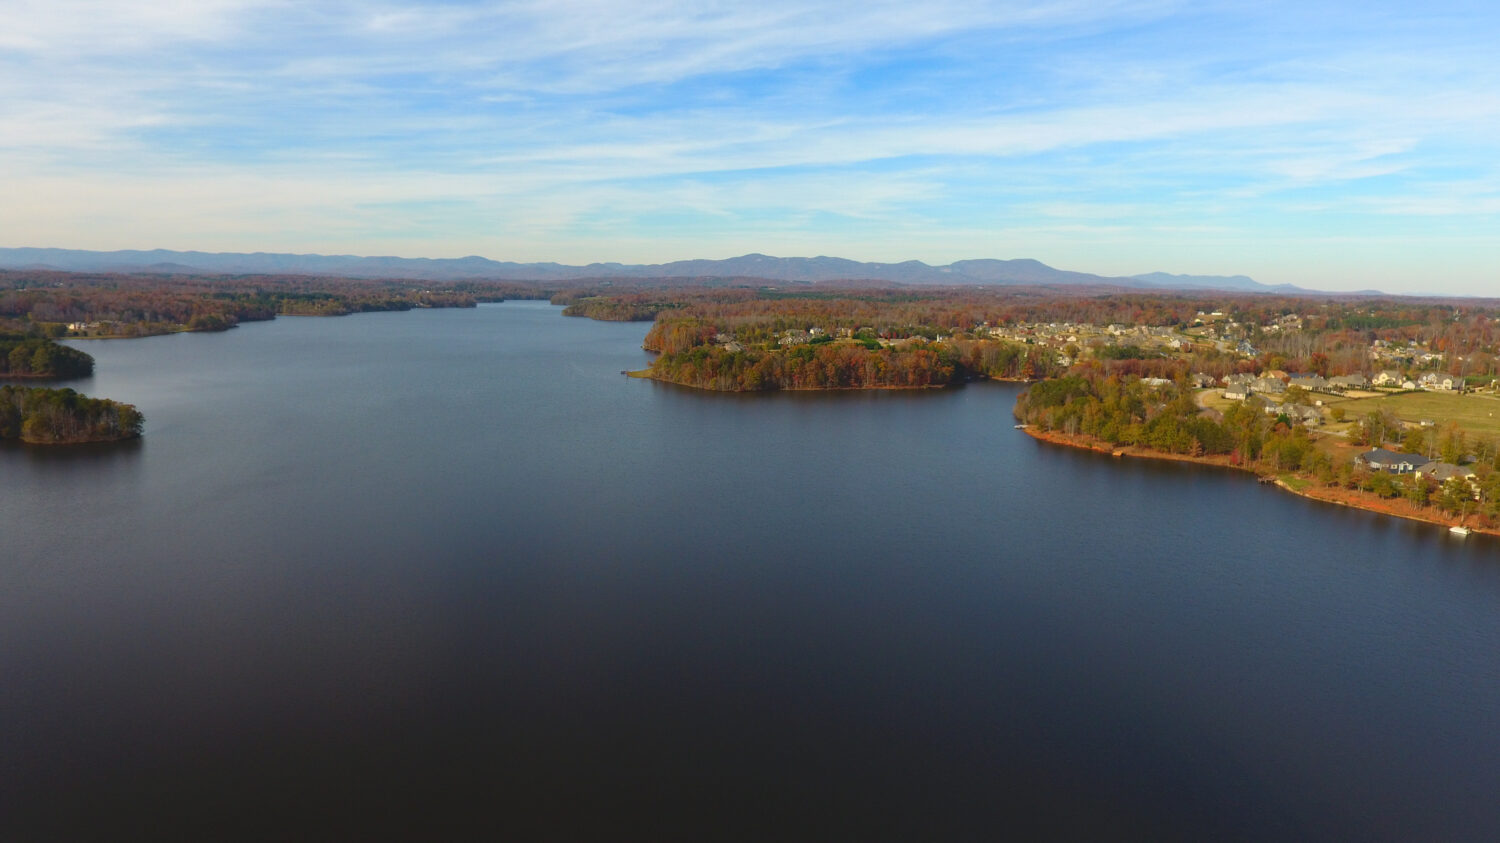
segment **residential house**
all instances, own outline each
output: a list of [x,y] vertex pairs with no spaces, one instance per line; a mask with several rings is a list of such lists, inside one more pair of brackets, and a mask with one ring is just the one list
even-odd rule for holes
[[1367,387],[1370,381],[1362,374],[1355,374],[1341,375],[1329,379],[1328,384],[1329,388],[1337,390],[1360,389]]
[[1424,390],[1441,391],[1450,391],[1456,388],[1457,380],[1454,376],[1433,372],[1429,372],[1422,375],[1417,382],[1418,386]]
[[1441,484],[1452,478],[1472,479],[1478,476],[1469,468],[1445,462],[1435,461],[1418,468],[1416,473],[1418,477],[1429,478]]
[[1306,425],[1319,425],[1323,422],[1321,412],[1315,407],[1303,404],[1281,404],[1279,411],[1285,414],[1294,423],[1300,423]]
[[1384,370],[1375,375],[1372,381],[1373,385],[1378,386],[1398,386],[1402,383],[1404,379],[1400,372],[1395,370]]
[[1327,389],[1329,385],[1327,380],[1321,376],[1315,374],[1308,376],[1295,376],[1290,378],[1289,386],[1297,386],[1307,390],[1318,391],[1322,391]]
[[1452,482],[1460,482],[1465,484],[1470,495],[1477,501],[1481,498],[1482,490],[1477,480],[1477,475],[1470,469],[1466,467],[1444,462],[1434,462],[1422,467],[1418,472],[1418,476],[1430,478],[1440,485],[1447,485]]
[[1429,458],[1419,455],[1393,452],[1383,448],[1376,448],[1357,457],[1356,462],[1374,471],[1382,471],[1394,474],[1405,474],[1412,473],[1432,462]]

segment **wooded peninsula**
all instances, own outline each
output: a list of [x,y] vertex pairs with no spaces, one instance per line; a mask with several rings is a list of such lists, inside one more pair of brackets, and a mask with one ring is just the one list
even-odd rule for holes
[[1111,453],[1199,462],[1250,471],[1304,496],[1470,529],[1500,533],[1500,396],[1497,392],[1497,305],[1490,301],[1098,291],[1088,294],[1050,289],[821,289],[759,288],[574,292],[565,314],[610,319],[652,319],[643,347],[660,353],[640,376],[706,390],[747,391],[934,387],[983,378],[1030,382],[1013,411],[1028,433],[1045,441]]
[[69,444],[116,441],[135,438],[141,435],[144,417],[134,406],[103,399],[89,398],[70,389],[6,386],[0,386],[0,440],[15,439],[32,444]]

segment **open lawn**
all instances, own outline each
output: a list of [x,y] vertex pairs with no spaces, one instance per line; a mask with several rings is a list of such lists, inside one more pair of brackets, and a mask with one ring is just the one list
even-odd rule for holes
[[1452,420],[1468,433],[1494,437],[1500,436],[1500,399],[1493,395],[1469,393],[1464,395],[1432,392],[1415,392],[1378,397],[1352,398],[1322,397],[1327,408],[1343,407],[1350,421],[1383,408],[1389,410],[1404,422],[1417,423],[1425,419],[1434,421],[1441,427]]
[[1233,405],[1240,402],[1229,399],[1223,397],[1224,388],[1212,388],[1195,391],[1195,399],[1200,407],[1210,408],[1223,412]]

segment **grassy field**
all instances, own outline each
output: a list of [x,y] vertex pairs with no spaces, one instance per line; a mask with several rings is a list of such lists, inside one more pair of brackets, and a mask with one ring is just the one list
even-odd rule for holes
[[1405,422],[1417,423],[1424,419],[1435,421],[1439,427],[1452,420],[1468,433],[1494,437],[1500,436],[1500,399],[1493,395],[1471,393],[1462,395],[1431,392],[1418,392],[1378,397],[1348,398],[1321,396],[1328,408],[1342,407],[1351,420],[1382,409],[1388,410]]
[[[1229,407],[1242,402],[1235,400],[1223,398],[1223,388],[1212,388],[1198,391],[1195,397],[1199,406],[1225,412]],[[1335,423],[1325,417],[1325,423],[1315,428],[1320,433],[1336,435],[1343,435],[1352,425],[1352,421],[1347,421],[1343,423]],[[1319,393],[1311,396],[1311,400],[1322,400],[1327,405],[1331,396]],[[1349,419],[1355,418],[1354,411],[1350,410]]]
[[[1315,429],[1324,434],[1342,435],[1346,433],[1355,421],[1372,412],[1386,408],[1403,421],[1416,424],[1425,419],[1434,421],[1439,428],[1451,421],[1457,422],[1459,427],[1471,435],[1500,438],[1500,397],[1490,394],[1455,394],[1431,392],[1414,392],[1395,395],[1372,393],[1358,393],[1359,397],[1345,397],[1316,393],[1311,398],[1323,401],[1325,410],[1340,407],[1344,408],[1346,420],[1342,423],[1333,422],[1325,412],[1325,424]],[[1197,393],[1199,405],[1223,411],[1236,402],[1223,398],[1222,389],[1210,389]]]
[[1197,391],[1196,399],[1199,406],[1213,409],[1223,412],[1233,405],[1240,402],[1229,399],[1223,397],[1223,388],[1211,388]]

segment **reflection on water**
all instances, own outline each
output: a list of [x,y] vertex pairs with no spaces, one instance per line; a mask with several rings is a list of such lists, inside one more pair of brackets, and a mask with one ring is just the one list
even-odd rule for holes
[[137,404],[148,417],[145,441],[96,449],[0,448],[0,830],[47,839],[132,836],[451,836],[463,832],[544,836],[989,838],[1010,830],[1048,837],[1477,838],[1496,826],[1500,762],[1493,655],[1500,640],[1500,554],[1492,538],[1452,541],[1437,528],[1309,502],[1220,469],[1109,458],[1040,444],[1011,429],[1015,387],[982,383],[943,392],[714,396],[619,376],[644,365],[643,326],[566,319],[539,302],[473,309],[282,321],[225,332],[89,345],[100,363],[87,392]]
[[32,445],[12,440],[0,441],[0,446],[6,453],[22,456],[40,464],[51,463],[71,464],[80,462],[101,466],[137,458],[144,443],[142,438],[115,442],[89,443],[65,446]]

